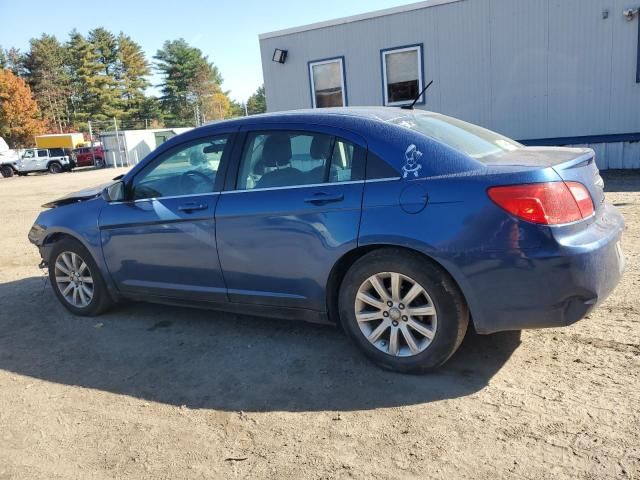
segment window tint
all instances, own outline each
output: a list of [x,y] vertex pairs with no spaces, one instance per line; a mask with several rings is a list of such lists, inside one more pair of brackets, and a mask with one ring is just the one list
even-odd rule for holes
[[[49,149],[48,152],[49,156],[63,156],[67,155],[67,152],[62,148],[52,148],[54,149]],[[44,154],[39,156],[46,156],[46,150]]]
[[422,88],[422,56],[421,47],[415,46],[406,48],[384,51],[382,52],[383,58],[383,73],[385,93],[385,104],[389,105],[405,103],[414,100],[420,92]]
[[350,142],[325,134],[301,132],[263,132],[249,134],[241,163],[237,185],[238,189],[269,188],[347,181],[362,178],[359,156],[360,150]]
[[314,108],[334,107],[341,107],[346,105],[345,96],[344,67],[343,69],[343,59],[334,59],[330,60],[310,63],[310,70],[313,105]]
[[366,170],[366,179],[373,179],[392,178],[399,177],[399,173],[386,161],[371,152],[368,152]]
[[224,136],[199,140],[184,145],[168,152],[157,161],[135,177],[132,194],[133,199],[156,198],[172,196],[203,194],[213,192],[215,180],[222,156],[226,148],[228,137]]
[[38,150],[38,157],[47,157],[48,155],[48,154],[47,150]]
[[356,148],[353,144],[340,139],[336,139],[333,149],[329,174],[329,182],[339,182],[354,180],[354,161],[356,152]]

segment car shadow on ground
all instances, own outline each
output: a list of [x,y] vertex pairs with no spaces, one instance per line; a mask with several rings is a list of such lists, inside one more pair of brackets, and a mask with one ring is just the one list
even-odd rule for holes
[[358,410],[418,404],[469,395],[481,390],[506,362],[520,343],[520,332],[509,332],[487,336],[468,334],[459,350],[445,366],[435,373],[418,376],[396,374],[378,369],[361,356],[341,332],[332,327],[240,316],[210,311],[136,303],[126,304],[98,318],[82,318],[71,315],[60,305],[44,278],[33,277],[0,284],[0,369],[60,384],[81,386],[178,406],[236,411],[285,411]]

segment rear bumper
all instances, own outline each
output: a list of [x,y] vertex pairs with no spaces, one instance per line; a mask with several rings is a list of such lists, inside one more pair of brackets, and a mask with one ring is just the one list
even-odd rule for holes
[[615,208],[605,204],[590,225],[553,228],[551,232],[552,244],[540,249],[524,250],[507,254],[486,255],[482,261],[468,263],[463,272],[468,284],[465,292],[474,320],[475,329],[480,333],[491,333],[499,331],[565,326],[576,322],[585,316],[611,293],[620,280],[624,269],[624,259],[620,242],[625,222]]

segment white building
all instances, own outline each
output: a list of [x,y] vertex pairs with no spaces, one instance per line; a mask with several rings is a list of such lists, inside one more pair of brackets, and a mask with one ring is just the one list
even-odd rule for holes
[[347,105],[400,105],[408,102],[431,80],[435,81],[416,107],[451,115],[481,125],[532,145],[588,145],[596,150],[600,168],[640,168],[640,26],[637,0],[431,0],[405,6],[259,35],[268,111]]
[[105,152],[105,160],[107,165],[112,166],[131,166],[136,164],[162,143],[168,139],[181,133],[191,130],[191,128],[163,128],[161,129],[125,130],[119,131],[117,136],[115,131],[105,132],[101,133],[99,138]]

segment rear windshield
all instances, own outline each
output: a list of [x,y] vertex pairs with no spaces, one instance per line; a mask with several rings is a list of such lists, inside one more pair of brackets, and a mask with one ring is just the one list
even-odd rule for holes
[[481,160],[486,157],[517,149],[524,146],[514,140],[478,126],[466,122],[442,115],[434,114],[418,114],[399,117],[390,120],[388,122],[411,129],[434,139],[468,155],[475,159]]

